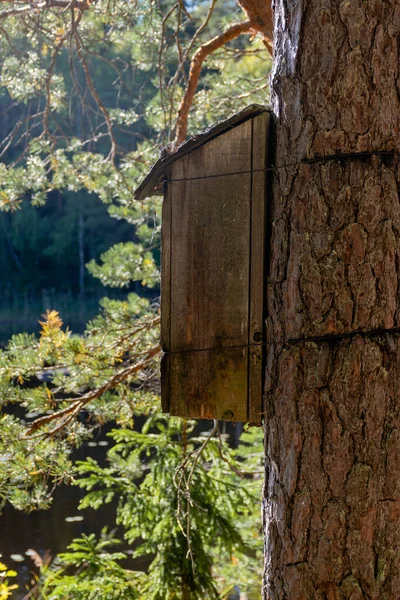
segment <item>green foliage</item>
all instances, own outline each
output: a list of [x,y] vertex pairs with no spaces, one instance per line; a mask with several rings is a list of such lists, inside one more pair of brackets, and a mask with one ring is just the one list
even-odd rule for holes
[[31,597],[37,600],[133,600],[142,598],[141,592],[145,575],[125,569],[118,563],[127,556],[121,552],[111,552],[112,547],[119,544],[119,540],[105,530],[104,528],[98,540],[93,533],[74,540],[68,547],[67,552],[59,554],[51,564],[42,564]]
[[[17,293],[23,295],[28,288],[30,296],[40,293],[42,289],[54,289],[58,291],[70,291],[74,294],[79,293],[79,269],[118,242],[127,242],[132,239],[132,226],[124,221],[111,219],[105,206],[95,196],[82,192],[77,193],[65,192],[51,194],[45,206],[36,208],[25,202],[16,213],[0,213],[0,267],[4,278],[3,295],[8,291],[10,297]],[[103,287],[90,276],[85,276],[85,293],[100,294]]]
[[[132,190],[157,155],[156,147],[173,140],[177,110],[186,84],[188,66],[195,48],[241,16],[233,0],[221,7],[217,5],[207,22],[205,3],[194,3],[183,11],[183,5],[162,5],[146,0],[139,3],[128,3],[123,0],[99,0],[80,17],[78,37],[75,31],[76,24],[68,11],[43,10],[40,15],[32,14],[31,20],[21,21],[13,16],[6,21],[10,44],[4,39],[0,45],[2,109],[12,117],[3,126],[4,153],[0,143],[0,155],[5,157],[0,176],[0,198],[4,209],[16,208],[28,192],[35,204],[41,204],[51,190],[64,189],[77,192],[82,189],[96,193],[102,200],[135,208],[132,202]],[[194,133],[245,105],[251,100],[265,102],[270,63],[266,50],[257,38],[251,43],[242,38],[208,58],[191,113],[189,132]],[[19,135],[22,123],[30,122],[29,135]]]
[[99,279],[104,285],[112,287],[126,287],[132,282],[139,281],[145,286],[150,288],[158,285],[159,277],[159,272],[156,266],[152,253],[144,250],[142,245],[131,242],[116,244],[101,256],[102,265],[98,265],[94,261],[90,262],[87,266],[91,274]]
[[[146,557],[150,565],[145,573],[123,569],[118,562],[126,557],[123,553],[109,553],[108,547],[118,542],[104,532],[98,541],[93,534],[77,540],[68,548],[72,552],[60,554],[50,570],[43,570],[37,586],[38,597],[90,600],[96,594],[102,600],[117,598],[125,584],[124,597],[146,600],[221,599],[221,592],[237,585],[251,594],[253,585],[258,592],[259,566],[254,576],[254,564],[261,564],[259,537],[260,533],[254,526],[254,514],[259,502],[259,480],[263,454],[260,431],[245,433],[238,449],[233,451],[220,436],[207,438],[194,433],[195,423],[153,415],[141,430],[115,429],[109,434],[116,444],[108,451],[108,467],[102,467],[91,458],[77,464],[77,485],[88,491],[80,504],[81,509],[96,509],[113,501],[116,505],[116,522],[123,530],[125,540],[134,546],[133,558]],[[73,575],[65,575],[65,568],[74,567]]]
[[70,446],[65,440],[55,439],[32,439],[28,440],[24,438],[25,428],[19,419],[11,415],[3,414],[0,419],[0,508],[7,500],[18,510],[24,510],[28,511],[47,508],[51,506],[53,486],[72,482],[74,473],[74,467],[69,457],[70,453]]

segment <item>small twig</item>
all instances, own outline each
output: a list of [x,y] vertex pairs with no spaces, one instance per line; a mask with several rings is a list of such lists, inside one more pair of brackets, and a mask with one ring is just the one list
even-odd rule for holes
[[222,451],[222,440],[220,431],[218,429],[218,449],[221,460],[226,463],[233,472],[237,475],[242,478],[245,476],[245,473],[236,468],[224,455]]
[[[176,469],[173,480],[175,486],[177,490],[177,510],[176,512],[178,525],[181,531],[187,540],[188,548],[187,556],[190,557],[193,573],[195,573],[195,564],[191,544],[191,511],[192,505],[201,510],[206,510],[193,501],[190,492],[190,488],[196,466],[210,440],[219,430],[218,421],[214,419],[214,424],[213,428],[205,440],[200,447],[187,454],[181,465]],[[184,528],[181,517],[182,509],[182,504],[181,499],[182,495],[186,500],[186,512],[184,516],[186,520],[186,528]],[[186,479],[186,470],[191,460],[193,461],[188,477]],[[183,439],[184,449],[187,442]],[[183,433],[186,434],[184,429]]]
[[[4,10],[0,12],[0,21],[11,16],[22,16],[28,14],[33,14],[53,8],[59,8],[64,11],[71,6],[78,9],[83,12],[90,7],[90,0],[42,0],[44,1],[26,3],[21,6],[16,6],[12,8]],[[8,0],[0,0],[0,2],[4,2]]]
[[188,491],[190,488],[191,481],[193,477],[194,471],[200,457],[203,453],[210,440],[219,430],[218,420],[214,420],[214,424],[213,428],[208,436],[200,448],[200,449],[188,456],[195,455],[194,459],[190,473],[187,482],[186,487]]
[[51,85],[53,74],[55,68],[56,62],[57,57],[66,39],[68,34],[66,32],[60,39],[54,50],[46,76],[45,85],[45,89],[46,101],[43,120],[43,134],[47,136],[54,144],[54,139],[48,128],[48,122],[50,114],[51,108]]
[[82,65],[84,71],[87,84],[94,99],[100,111],[104,116],[111,144],[111,148],[107,160],[111,160],[114,164],[117,144],[114,135],[112,122],[109,113],[101,99],[92,81],[89,68],[84,56],[82,43],[79,35],[75,30],[74,36],[77,53]]
[[188,57],[189,53],[193,47],[197,39],[207,26],[211,17],[216,4],[216,0],[211,0],[210,6],[208,10],[207,14],[203,22],[198,28],[194,34],[184,54],[183,61],[185,61]]
[[164,63],[163,59],[165,36],[165,29],[167,21],[174,11],[179,8],[179,3],[175,3],[162,19],[161,28],[161,32],[159,48],[158,53],[158,74],[159,82],[160,104],[164,119],[164,129],[166,125],[166,113],[164,99],[164,84],[163,80],[164,68]]

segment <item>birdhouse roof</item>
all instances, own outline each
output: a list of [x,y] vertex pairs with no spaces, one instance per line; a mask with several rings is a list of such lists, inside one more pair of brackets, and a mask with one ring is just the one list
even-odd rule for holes
[[161,157],[153,166],[142,182],[137,188],[134,193],[135,200],[141,200],[151,196],[163,194],[163,182],[166,168],[178,159],[203,145],[212,139],[223,134],[227,131],[256,116],[264,112],[270,112],[269,108],[265,106],[257,104],[252,104],[226,120],[221,122],[215,126],[206,130],[202,133],[191,137],[179,147],[176,151]]

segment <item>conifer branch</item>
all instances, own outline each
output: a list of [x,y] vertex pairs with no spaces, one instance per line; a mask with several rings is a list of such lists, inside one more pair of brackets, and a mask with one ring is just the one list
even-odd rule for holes
[[178,116],[176,126],[175,144],[179,145],[185,140],[187,133],[188,116],[198,84],[203,63],[209,55],[236,38],[242,34],[250,33],[253,29],[250,20],[232,24],[222,33],[211,40],[201,45],[194,54],[191,61],[188,80],[183,99],[178,110]]
[[62,400],[65,402],[72,402],[70,406],[50,414],[38,418],[31,423],[26,431],[25,436],[30,438],[39,436],[32,436],[38,430],[51,423],[60,419],[67,419],[61,426],[50,432],[43,432],[40,436],[51,435],[58,431],[78,415],[81,410],[90,402],[100,397],[108,391],[115,388],[119,384],[125,381],[132,375],[146,368],[151,360],[161,353],[161,347],[157,344],[145,353],[144,358],[140,361],[128,366],[114,374],[108,381],[101,386],[88,392],[77,399],[74,398]]
[[[0,20],[2,20],[12,16],[20,16],[31,13],[37,13],[48,9],[57,8],[65,10],[70,8],[77,9],[81,12],[83,12],[89,8],[92,3],[91,0],[44,0],[36,2],[34,1],[19,3],[11,8],[0,11]],[[4,3],[9,0],[0,0],[0,3]]]

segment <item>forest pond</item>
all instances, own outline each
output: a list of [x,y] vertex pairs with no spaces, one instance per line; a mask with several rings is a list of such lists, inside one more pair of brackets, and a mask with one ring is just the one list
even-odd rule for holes
[[[8,567],[18,572],[18,583],[20,587],[13,596],[18,600],[22,600],[26,593],[26,587],[32,579],[33,572],[37,571],[33,561],[26,552],[32,549],[39,554],[42,558],[53,557],[57,552],[64,551],[73,538],[85,533],[99,533],[103,527],[115,523],[115,507],[111,504],[101,508],[96,511],[90,509],[83,511],[78,511],[78,504],[84,492],[76,487],[63,486],[55,492],[52,508],[45,511],[37,511],[27,514],[16,510],[7,503],[0,518],[0,552],[2,559]],[[90,456],[99,462],[104,463],[108,443],[105,431],[101,431],[97,439],[91,442],[80,451],[78,458],[83,459]],[[122,549],[129,554],[129,548]]]
[[[45,560],[50,559],[60,552],[64,551],[73,538],[92,533],[99,534],[103,527],[115,528],[115,504],[111,503],[96,510],[88,509],[79,512],[78,505],[85,492],[77,487],[63,486],[55,491],[52,507],[48,510],[35,511],[29,514],[17,511],[7,503],[0,517],[0,552],[2,559],[10,569],[17,571],[19,588],[12,597],[18,600],[22,600],[25,596],[30,583],[38,570],[29,554],[29,550],[34,550]],[[107,433],[113,427],[109,425],[100,429],[94,439],[81,448],[75,456],[79,461],[90,456],[104,466],[109,442]],[[146,569],[147,561],[144,557],[133,561],[129,556],[133,549],[123,542],[120,549],[128,556],[125,566],[129,568]],[[229,434],[230,443],[236,447],[242,430],[242,425],[224,422],[223,431]],[[210,421],[198,421],[199,431],[209,431]],[[136,419],[136,426],[142,428],[145,419]],[[122,534],[117,531],[116,535],[122,538]]]

